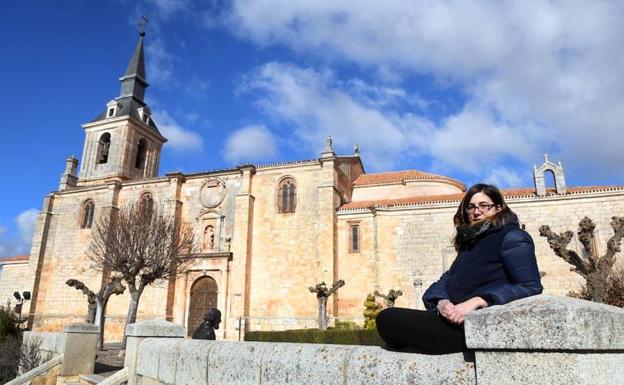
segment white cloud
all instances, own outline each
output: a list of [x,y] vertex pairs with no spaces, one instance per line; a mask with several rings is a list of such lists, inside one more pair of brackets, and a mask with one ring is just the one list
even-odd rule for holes
[[162,135],[166,137],[169,141],[164,145],[178,151],[201,151],[203,147],[203,138],[197,133],[182,127],[174,118],[170,116],[168,112],[164,110],[160,110],[158,111],[153,111],[152,115]]
[[517,187],[522,185],[522,181],[526,179],[516,171],[507,167],[502,166],[500,167],[496,167],[486,170],[486,174],[483,180],[486,183],[495,185],[500,188],[513,187]]
[[[410,143],[415,143],[419,141],[411,138],[420,132],[429,130],[430,122],[411,114],[396,114],[393,109],[378,108],[396,103],[396,99],[407,98],[405,91],[397,89],[377,89],[357,79],[346,83],[338,81],[330,72],[322,72],[283,63],[269,63],[257,69],[247,78],[243,89],[257,96],[259,105],[265,113],[292,126],[294,131],[287,137],[292,145],[302,146],[310,156],[318,156],[323,146],[325,136],[331,133],[336,149],[349,152],[354,144],[360,144],[364,155],[373,169],[387,169],[399,163],[399,155],[405,155]],[[358,85],[354,88],[349,86],[354,84]]]
[[186,11],[192,4],[190,0],[147,0],[146,2],[154,7],[158,17],[166,20],[172,16],[177,13]]
[[[233,33],[262,45],[281,44],[299,52],[337,59],[375,69],[381,74],[429,74],[448,85],[458,87],[468,98],[461,116],[446,116],[446,125],[440,125],[431,133],[441,140],[446,136],[452,143],[445,145],[435,140],[430,150],[436,157],[449,156],[454,165],[461,166],[453,150],[467,155],[473,146],[462,146],[458,138],[467,139],[468,130],[458,124],[483,123],[486,132],[501,140],[502,150],[487,159],[513,158],[529,165],[544,151],[549,151],[569,169],[592,172],[593,177],[624,176],[624,152],[620,151],[624,138],[624,77],[620,76],[624,61],[620,40],[624,33],[624,1],[555,0],[509,1],[392,1],[388,2],[348,0],[338,2],[331,0],[237,0],[232,2],[227,19]],[[403,117],[379,110],[354,94],[345,99],[339,90],[330,98],[345,114],[341,117],[323,115],[332,108],[326,104],[315,108],[313,104],[324,99],[298,100],[306,87],[310,89],[306,96],[329,96],[317,83],[306,83],[306,79],[287,79],[289,74],[283,74],[283,83],[274,82],[275,87],[281,87],[283,105],[296,108],[292,113],[276,107],[272,111],[297,122],[299,126],[324,125],[333,130],[339,126],[347,131],[340,140],[351,140],[356,130],[344,125],[359,122],[358,127],[375,125],[379,131],[387,130],[389,141],[401,139],[406,128],[400,123]],[[378,136],[373,134],[372,142],[379,146],[379,155],[393,156],[400,151]],[[302,129],[300,137],[309,137],[310,133]],[[356,119],[348,113],[364,113]]]
[[[15,221],[18,233],[16,237],[5,239],[0,239],[0,257],[7,256],[11,256],[27,254],[30,252],[31,245],[37,217],[39,211],[33,208],[24,211],[17,215]],[[7,228],[0,226],[0,237],[7,234]]]
[[271,159],[277,154],[277,140],[269,130],[264,125],[251,125],[239,129],[233,132],[226,140],[223,152],[223,156],[226,161],[233,164],[257,161],[266,161]]
[[146,61],[147,66],[146,75],[151,82],[157,83],[162,87],[169,86],[175,82],[174,75],[174,68],[177,58],[166,49],[165,44],[162,39],[158,38],[153,39],[149,39],[145,48],[147,57],[150,59]]
[[32,208],[21,213],[16,217],[16,221],[20,235],[21,240],[26,243],[30,244],[32,240],[33,235],[37,217],[39,210]]

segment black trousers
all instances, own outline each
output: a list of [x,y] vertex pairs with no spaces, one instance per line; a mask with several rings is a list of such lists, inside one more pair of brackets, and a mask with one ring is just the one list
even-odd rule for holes
[[467,350],[465,343],[465,336],[463,326],[454,325],[435,312],[431,312],[402,308],[389,308],[380,312],[376,319],[377,328],[380,335],[390,350],[402,351],[429,354],[443,354],[461,352]]

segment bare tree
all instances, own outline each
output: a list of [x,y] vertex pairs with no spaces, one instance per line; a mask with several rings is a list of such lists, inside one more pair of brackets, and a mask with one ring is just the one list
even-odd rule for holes
[[110,278],[106,284],[102,286],[97,295],[85,285],[85,284],[78,280],[72,279],[66,281],[67,285],[83,292],[86,296],[89,304],[86,322],[93,323],[99,327],[99,332],[98,349],[103,349],[104,332],[105,322],[105,312],[108,301],[111,295],[120,295],[124,293],[126,288],[121,282],[123,278],[120,276],[115,276]]
[[345,280],[338,280],[333,284],[331,289],[328,289],[324,281],[318,284],[314,287],[309,287],[309,291],[316,294],[318,302],[319,330],[326,330],[328,322],[326,306],[328,297],[332,295],[335,292],[341,287],[345,285]]
[[599,256],[594,231],[596,226],[590,218],[584,217],[580,222],[577,234],[587,256],[586,259],[574,251],[566,248],[575,235],[569,230],[559,234],[554,233],[547,224],[539,227],[540,235],[547,238],[550,246],[555,254],[573,266],[571,270],[576,272],[586,279],[586,283],[579,296],[597,302],[605,302],[609,292],[609,282],[616,261],[615,254],[620,251],[620,246],[624,233],[624,217],[617,217],[613,216],[610,224],[614,231],[614,235],[607,241],[607,249],[603,256]]
[[387,295],[382,294],[382,293],[377,290],[375,290],[374,295],[375,297],[379,297],[383,299],[384,299],[386,307],[387,308],[391,308],[395,306],[395,302],[398,298],[398,297],[403,295],[402,290],[398,290],[390,289]]
[[[183,225],[161,207],[141,207],[131,204],[115,212],[110,216],[99,216],[93,228],[93,238],[88,253],[89,258],[97,268],[120,275],[127,284],[130,296],[130,303],[126,320],[126,326],[135,322],[140,298],[145,288],[158,281],[169,280],[184,270],[188,261],[184,256],[194,249],[194,237],[190,228]],[[124,346],[127,339],[124,333]]]

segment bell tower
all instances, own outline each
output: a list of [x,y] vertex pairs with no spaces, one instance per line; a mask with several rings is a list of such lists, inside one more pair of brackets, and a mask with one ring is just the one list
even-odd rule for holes
[[121,84],[120,94],[106,104],[104,111],[92,121],[82,125],[86,135],[84,144],[81,168],[76,185],[87,185],[101,182],[108,179],[128,180],[133,179],[149,178],[157,176],[162,145],[167,141],[160,133],[155,123],[152,119],[150,110],[144,101],[145,90],[148,86],[145,73],[144,44],[145,31],[141,31],[140,37],[125,73],[119,80]]

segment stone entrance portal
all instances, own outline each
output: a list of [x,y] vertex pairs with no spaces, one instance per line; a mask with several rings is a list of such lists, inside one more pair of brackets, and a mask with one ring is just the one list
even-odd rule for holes
[[217,282],[211,277],[205,276],[196,280],[191,288],[190,299],[190,304],[187,331],[188,336],[191,336],[194,330],[200,325],[207,310],[212,307],[217,308],[218,291]]

